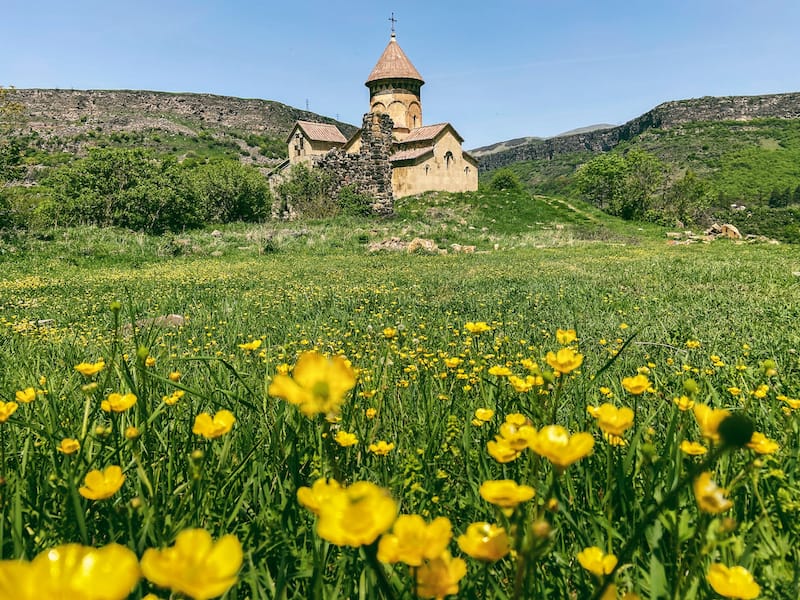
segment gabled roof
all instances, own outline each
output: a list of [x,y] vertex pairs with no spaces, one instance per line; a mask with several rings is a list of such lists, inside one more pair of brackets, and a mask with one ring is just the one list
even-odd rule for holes
[[420,148],[407,150],[403,150],[396,152],[390,156],[390,160],[392,163],[406,161],[415,160],[433,152],[433,145]]
[[301,128],[308,138],[313,141],[331,142],[344,144],[347,140],[341,132],[335,125],[298,120],[292,130],[286,141],[289,142],[294,132],[297,127]]
[[400,47],[396,40],[396,35],[392,33],[390,41],[364,84],[367,85],[374,81],[385,79],[412,79],[424,84],[424,80]]
[[449,122],[420,127],[415,129],[411,129],[408,135],[399,142],[402,144],[433,140],[441,134],[445,129],[449,128],[460,143],[463,142],[463,139],[452,126]]

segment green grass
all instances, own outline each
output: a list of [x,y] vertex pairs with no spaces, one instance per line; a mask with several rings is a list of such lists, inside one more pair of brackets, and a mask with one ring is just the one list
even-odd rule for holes
[[[413,598],[411,572],[401,564],[381,567],[383,586],[367,548],[338,548],[316,535],[314,516],[296,502],[297,489],[334,473],[346,484],[367,479],[389,490],[403,513],[449,517],[455,536],[448,549],[469,563],[459,597],[511,598],[519,575],[523,598],[590,598],[599,585],[575,560],[579,550],[594,545],[617,554],[622,565],[614,581],[644,598],[715,598],[704,576],[710,564],[743,565],[752,572],[765,598],[795,598],[798,578],[799,417],[778,397],[799,398],[798,330],[800,253],[792,246],[717,244],[670,247],[655,229],[643,232],[579,205],[570,210],[555,200],[508,194],[478,195],[401,202],[395,220],[348,220],[224,227],[220,238],[205,232],[159,238],[99,229],[58,230],[4,239],[0,252],[0,400],[30,386],[44,391],[0,425],[5,484],[0,488],[0,549],[3,558],[28,558],[63,541],[101,546],[115,540],[137,553],[172,544],[178,532],[193,526],[238,537],[246,553],[238,584],[227,598]],[[782,447],[775,456],[757,456],[750,450],[730,451],[708,468],[733,501],[733,509],[717,517],[700,512],[684,477],[703,461],[680,454],[681,440],[703,441],[693,416],[677,409],[671,400],[685,394],[688,378],[697,382],[693,400],[743,413]],[[310,349],[347,357],[360,374],[336,424],[301,416],[295,407],[267,393],[270,380]],[[537,429],[552,423],[594,435],[594,451],[558,476],[548,461],[527,450],[515,461],[502,465],[490,457],[487,446],[508,413],[525,414]],[[486,567],[462,553],[455,540],[476,520],[504,525],[524,564],[508,557]],[[468,255],[367,254],[363,239],[433,235],[436,230],[449,242],[475,243],[480,253]],[[585,408],[606,401],[636,409],[636,423],[624,435],[627,446],[609,446]],[[484,480],[508,478],[534,487],[537,495],[509,517],[482,499],[477,490]],[[89,468],[121,464],[128,479],[109,500],[89,501],[76,494]],[[569,376],[552,380],[545,354],[558,349],[558,329],[576,329],[583,365]],[[230,409],[237,419],[232,431],[214,441],[191,433],[196,414]],[[505,379],[487,373],[495,365],[526,375],[525,360],[534,360],[545,379],[528,392],[516,392]],[[136,406],[119,415],[102,412],[99,401],[118,390],[137,394]],[[620,382],[646,368],[653,390],[637,397],[625,391]],[[109,367],[91,380],[77,373],[73,365],[104,358]],[[151,320],[173,312],[187,317],[181,328],[158,327]],[[344,449],[330,439],[337,429],[357,434],[360,443]],[[81,453],[65,456],[55,448],[64,436],[81,440]],[[392,441],[396,448],[383,458],[368,451],[370,442]],[[495,409],[495,418],[479,427],[471,423],[479,407]],[[469,321],[486,321],[492,331],[471,336],[464,326]],[[130,597],[166,593],[143,581]],[[174,407],[162,401],[177,388],[187,392]],[[123,430],[136,425],[142,436],[126,441]],[[258,338],[263,344],[254,352],[238,345]],[[777,373],[766,374],[763,361],[774,361]],[[443,360],[456,357],[464,363],[449,369]],[[120,301],[119,320],[108,306]]]

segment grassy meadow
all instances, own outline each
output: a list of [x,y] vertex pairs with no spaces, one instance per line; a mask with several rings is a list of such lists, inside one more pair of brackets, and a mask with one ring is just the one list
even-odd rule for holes
[[[800,251],[794,246],[732,242],[669,246],[661,231],[617,223],[583,205],[507,195],[418,201],[400,207],[398,219],[382,222],[355,219],[246,226],[160,237],[89,228],[6,236],[0,244],[0,550],[0,598],[45,597],[49,578],[59,568],[64,586],[71,566],[54,566],[62,556],[104,548],[71,584],[92,588],[67,597],[100,598],[493,598],[796,598],[800,585],[800,410]],[[476,254],[368,253],[367,243],[391,237],[431,237],[444,249],[452,243],[476,245]]]

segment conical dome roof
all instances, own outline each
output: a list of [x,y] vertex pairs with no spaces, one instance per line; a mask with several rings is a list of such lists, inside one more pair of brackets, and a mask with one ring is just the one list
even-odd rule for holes
[[424,85],[424,80],[400,47],[396,40],[396,35],[392,33],[390,41],[365,83],[366,86],[375,81],[386,79],[409,79],[416,80]]

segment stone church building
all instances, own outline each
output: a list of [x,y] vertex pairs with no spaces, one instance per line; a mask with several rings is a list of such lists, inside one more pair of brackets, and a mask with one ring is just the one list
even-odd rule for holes
[[335,125],[296,121],[287,140],[289,156],[288,166],[303,162],[334,172],[341,180],[342,185],[354,184],[362,191],[378,197],[376,212],[391,212],[392,199],[431,191],[463,192],[476,190],[478,186],[478,162],[461,148],[463,139],[449,122],[424,126],[420,91],[424,80],[401,48],[393,31],[390,41],[365,83],[370,92],[370,110],[364,117],[362,127],[348,141]]

